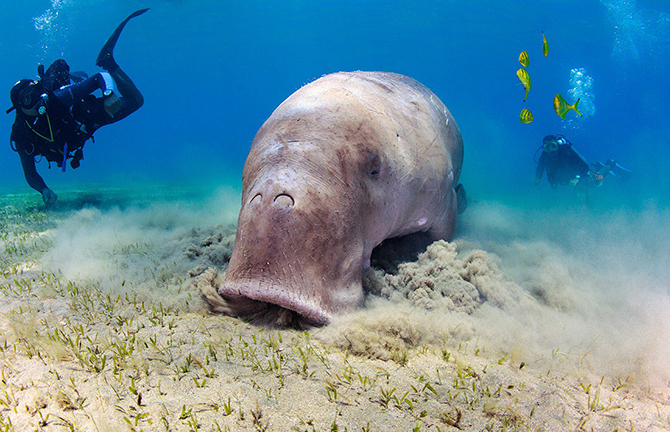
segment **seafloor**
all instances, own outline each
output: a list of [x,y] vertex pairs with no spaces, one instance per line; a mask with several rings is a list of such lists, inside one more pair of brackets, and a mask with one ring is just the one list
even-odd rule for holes
[[[620,213],[562,215],[548,221],[501,205],[474,203],[465,214],[454,243],[436,242],[425,253],[401,265],[392,258],[377,262],[364,276],[368,299],[365,309],[337,318],[332,325],[307,331],[263,329],[233,318],[210,314],[201,293],[213,289],[226,267],[233,244],[239,196],[232,190],[202,191],[163,187],[130,190],[105,188],[62,191],[56,208],[45,212],[36,193],[4,193],[0,198],[0,430],[165,431],[288,431],[611,430],[669,430],[670,404],[667,292],[663,291],[662,257],[654,262],[667,234],[651,241],[655,227],[667,226],[668,214],[653,209],[633,215]],[[559,229],[549,236],[545,225],[534,226],[528,220],[543,220]],[[634,239],[646,238],[644,248]]]

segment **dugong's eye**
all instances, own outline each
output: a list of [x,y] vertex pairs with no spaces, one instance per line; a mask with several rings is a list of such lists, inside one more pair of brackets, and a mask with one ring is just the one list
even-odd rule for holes
[[376,155],[372,155],[369,159],[368,164],[369,173],[371,177],[378,177],[381,171],[381,161],[380,157]]

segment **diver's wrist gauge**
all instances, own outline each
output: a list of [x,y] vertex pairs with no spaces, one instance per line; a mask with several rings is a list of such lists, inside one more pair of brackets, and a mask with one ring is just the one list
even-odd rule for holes
[[104,97],[108,97],[111,96],[112,92],[112,90],[110,89],[106,89],[108,90],[104,90],[103,95]]

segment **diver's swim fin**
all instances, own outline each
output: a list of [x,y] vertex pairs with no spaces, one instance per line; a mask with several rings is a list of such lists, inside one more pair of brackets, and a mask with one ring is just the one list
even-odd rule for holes
[[108,71],[112,71],[118,68],[118,66],[113,57],[113,51],[115,46],[122,31],[129,20],[133,18],[141,15],[146,12],[149,8],[145,8],[134,12],[127,17],[124,21],[119,24],[113,33],[106,42],[102,48],[96,60],[95,64]]
[[623,167],[616,161],[610,160],[608,163],[611,173],[616,177],[621,180],[625,181],[629,179],[632,175],[632,171],[629,170]]

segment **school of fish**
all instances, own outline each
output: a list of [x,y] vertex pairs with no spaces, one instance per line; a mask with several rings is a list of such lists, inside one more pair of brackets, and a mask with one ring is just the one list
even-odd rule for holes
[[[522,67],[518,69],[516,73],[525,91],[525,95],[523,101],[525,102],[528,97],[532,84],[530,75],[526,69],[530,63],[530,58],[528,52],[524,50],[520,54],[518,60]],[[580,116],[582,116],[578,109],[579,98],[571,106],[563,97],[559,92],[554,98],[553,102],[554,110],[559,117],[565,119],[567,113],[572,110]],[[520,113],[519,117],[522,124],[530,124],[533,120],[533,116],[531,111],[527,108],[523,108]],[[548,56],[549,48],[545,34],[542,32],[543,43],[542,46],[542,53],[544,57]]]

